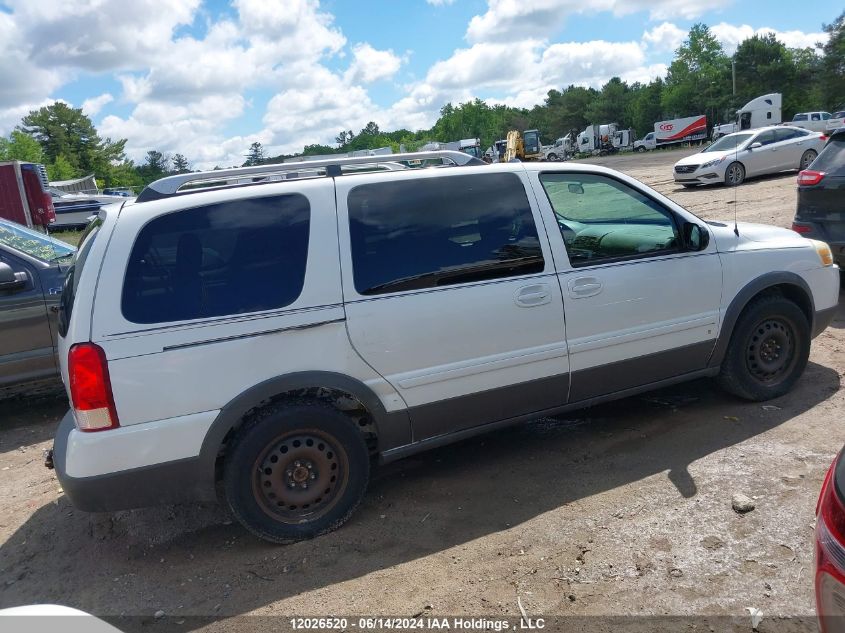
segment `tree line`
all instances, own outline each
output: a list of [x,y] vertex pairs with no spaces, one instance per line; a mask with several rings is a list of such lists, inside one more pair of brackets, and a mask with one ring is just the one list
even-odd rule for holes
[[[774,92],[783,93],[783,118],[787,122],[795,112],[811,110],[845,110],[845,10],[830,24],[822,25],[829,39],[817,50],[813,48],[789,48],[772,34],[756,35],[741,42],[733,55],[728,55],[706,24],[695,24],[675,54],[666,76],[647,83],[628,83],[615,76],[598,89],[572,85],[549,91],[543,103],[528,109],[489,104],[479,99],[456,105],[448,103],[441,108],[436,122],[431,129],[383,131],[372,121],[357,133],[344,129],[336,136],[334,145],[305,145],[302,155],[332,154],[385,147],[413,151],[429,140],[452,141],[464,138],[480,138],[484,148],[506,136],[508,130],[538,129],[545,143],[569,132],[582,130],[589,124],[615,122],[641,136],[653,129],[653,123],[664,119],[705,114],[710,125],[732,120],[735,110],[758,95]],[[51,180],[66,180],[94,173],[104,187],[128,186],[138,189],[162,176],[191,171],[191,161],[181,153],[170,155],[151,149],[139,165],[128,159],[125,152],[126,139],[102,139],[88,116],[60,101],[30,112],[7,138],[0,137],[0,160],[15,159],[45,163]],[[267,156],[261,142],[253,142],[245,156],[244,165],[280,162],[294,155]]]

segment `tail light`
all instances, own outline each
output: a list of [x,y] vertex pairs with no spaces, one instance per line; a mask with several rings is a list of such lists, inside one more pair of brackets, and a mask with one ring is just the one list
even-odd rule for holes
[[826,174],[825,172],[812,170],[804,170],[799,173],[797,181],[798,185],[815,185],[822,181]]
[[828,136],[824,134],[821,134],[819,138],[819,140],[823,141],[827,141],[828,140]]
[[806,234],[812,232],[812,227],[805,225],[803,225],[793,222],[791,229],[795,232],[801,234]]
[[119,423],[114,402],[110,381],[107,362],[104,351],[94,343],[82,343],[71,346],[68,355],[68,370],[71,398],[78,427],[82,431],[100,431],[118,427]]
[[836,492],[834,483],[836,464],[836,460],[825,477],[817,507],[817,515],[815,557],[815,582],[817,609],[821,629],[823,633],[837,633],[845,630],[845,509]]

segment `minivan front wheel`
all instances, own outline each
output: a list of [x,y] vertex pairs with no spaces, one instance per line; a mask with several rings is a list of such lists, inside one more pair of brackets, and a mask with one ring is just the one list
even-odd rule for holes
[[801,157],[799,169],[804,170],[808,169],[817,156],[818,155],[816,151],[811,149],[804,152]]
[[243,526],[260,538],[277,543],[287,543],[310,538],[336,529],[348,519],[363,497],[369,476],[369,455],[363,436],[346,415],[326,403],[318,401],[302,401],[297,403],[273,405],[260,411],[238,431],[228,448],[224,466],[224,487],[226,499],[233,514]]
[[719,385],[728,392],[748,400],[759,401],[780,397],[790,391],[802,374],[807,364],[810,348],[810,327],[805,315],[796,304],[780,295],[771,294],[759,297],[746,307],[736,324],[718,378]]

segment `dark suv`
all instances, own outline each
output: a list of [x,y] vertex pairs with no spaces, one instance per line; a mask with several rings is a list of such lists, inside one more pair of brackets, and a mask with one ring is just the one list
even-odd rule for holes
[[831,134],[824,148],[808,169],[800,172],[798,178],[798,190],[797,209],[792,229],[806,237],[822,240],[830,245],[834,258],[841,267],[845,262],[845,128],[840,128]]

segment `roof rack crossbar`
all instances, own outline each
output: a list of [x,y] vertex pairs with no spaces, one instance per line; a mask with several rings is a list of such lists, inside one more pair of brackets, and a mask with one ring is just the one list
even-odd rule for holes
[[418,161],[436,159],[448,160],[456,166],[483,165],[483,161],[462,152],[451,150],[432,151],[366,156],[344,157],[273,164],[180,174],[166,177],[153,182],[142,191],[136,201],[140,202],[163,198],[174,195],[186,184],[204,182],[217,182],[221,180],[252,176],[262,176],[294,171],[324,169],[329,177],[340,174],[344,165],[362,165],[387,163],[401,161]]

